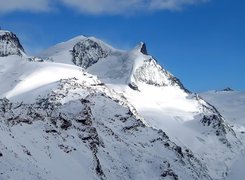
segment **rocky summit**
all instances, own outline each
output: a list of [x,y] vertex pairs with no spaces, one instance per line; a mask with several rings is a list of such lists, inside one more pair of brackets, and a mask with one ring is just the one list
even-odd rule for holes
[[10,55],[23,55],[21,54],[25,51],[24,50],[17,37],[14,33],[8,31],[0,30],[0,57],[2,57]]

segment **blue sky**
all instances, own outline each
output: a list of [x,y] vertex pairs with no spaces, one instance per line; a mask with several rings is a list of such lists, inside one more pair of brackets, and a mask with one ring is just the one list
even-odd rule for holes
[[203,0],[18,0],[10,0],[6,1],[0,0],[1,4],[0,9],[0,26],[17,34],[26,50],[29,54],[35,54],[52,45],[69,39],[80,34],[97,37],[118,48],[125,49],[133,48],[138,42],[143,41],[147,44],[148,52],[156,58],[161,65],[179,78],[188,89],[197,92],[215,89],[221,89],[227,86],[240,90],[245,90],[245,0]]

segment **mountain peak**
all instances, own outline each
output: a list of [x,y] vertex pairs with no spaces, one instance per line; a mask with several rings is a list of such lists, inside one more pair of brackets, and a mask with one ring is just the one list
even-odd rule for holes
[[10,55],[21,55],[25,52],[24,49],[20,43],[20,42],[17,36],[13,33],[9,31],[4,30],[0,30],[0,57],[2,57]]
[[146,49],[146,44],[144,42],[140,42],[135,48],[135,50],[136,50],[140,52],[145,55],[148,55],[147,48]]
[[232,88],[228,87],[227,87],[222,90],[223,91],[234,91]]

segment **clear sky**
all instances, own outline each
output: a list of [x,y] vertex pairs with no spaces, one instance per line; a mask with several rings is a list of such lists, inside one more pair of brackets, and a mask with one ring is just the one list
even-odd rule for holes
[[97,37],[101,39],[115,47],[123,49],[131,49],[140,41],[146,42],[149,53],[155,57],[162,66],[179,78],[188,89],[197,92],[224,88],[228,86],[238,90],[245,90],[245,0],[17,0],[0,0],[0,26],[4,29],[12,31],[17,34],[26,50],[30,54],[35,54],[52,45],[69,39],[80,34]]

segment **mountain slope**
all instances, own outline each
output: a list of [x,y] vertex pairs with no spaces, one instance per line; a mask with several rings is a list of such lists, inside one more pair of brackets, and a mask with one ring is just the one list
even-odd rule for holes
[[140,117],[136,110],[123,95],[106,86],[96,77],[86,72],[83,68],[72,65],[49,62],[41,62],[31,61],[36,58],[14,55],[0,57],[0,64],[1,68],[0,81],[2,85],[0,89],[0,137],[0,179],[20,179],[78,179],[82,177],[86,179],[200,179],[211,179],[206,166],[188,148],[177,146],[162,130],[158,130],[146,125],[144,119]]
[[119,50],[93,37],[80,36],[50,48],[39,55],[42,59],[16,54],[8,54],[0,59],[0,128],[0,147],[0,179],[16,179],[21,176],[25,179],[78,179],[82,177],[86,179],[224,179],[230,171],[232,165],[243,149],[241,140],[220,112],[214,106],[202,99],[199,95],[189,92],[177,78],[161,67],[153,57],[148,54],[145,43],[141,43],[130,51]]
[[[51,93],[44,97],[39,97],[36,103],[32,104],[18,104],[12,103],[7,100],[1,100],[1,129],[2,137],[6,137],[1,142],[2,146],[1,153],[3,154],[2,158],[5,163],[1,164],[1,170],[3,173],[3,177],[8,177],[14,178],[23,171],[30,162],[33,166],[23,178],[28,178],[39,176],[43,179],[61,179],[85,177],[88,179],[160,179],[165,177],[174,178],[179,177],[185,179],[210,179],[205,166],[200,163],[188,149],[183,149],[171,142],[164,132],[155,130],[144,125],[141,120],[136,117],[127,106],[120,105],[121,99],[117,99],[117,94],[112,92],[105,87],[98,84],[88,85],[88,82],[79,80],[74,79],[65,79],[57,82],[57,89],[53,89]],[[17,164],[11,165],[9,161],[11,154],[16,156],[15,161],[24,163],[21,165]],[[40,175],[38,169],[42,170]]]
[[[124,95],[129,102],[144,119],[148,126],[163,130],[170,136],[172,140],[183,147],[188,147],[207,164],[212,177],[219,179],[225,177],[229,170],[234,158],[238,156],[241,152],[241,141],[237,139],[236,134],[226,121],[224,117],[219,113],[215,107],[205,101],[197,95],[189,92],[176,77],[161,67],[153,57],[148,54],[145,43],[141,43],[130,51],[123,51],[112,48],[101,41],[94,38],[87,37],[81,40],[77,37],[70,41],[55,46],[49,49],[49,58],[55,62],[59,62],[81,66],[88,72],[96,76],[104,83],[115,91]],[[70,55],[64,58],[56,56],[60,46],[64,47],[62,52]],[[175,132],[178,128],[178,133]]]
[[244,92],[234,91],[230,90],[232,91],[210,91],[205,93],[201,93],[201,96],[207,101],[213,104],[224,116],[227,120],[233,127],[235,129],[239,132],[238,134],[242,134],[241,132],[245,130],[241,127],[245,127],[245,123],[244,119],[245,115],[245,112],[243,111],[245,107],[245,94]]
[[[245,108],[245,94],[244,92],[234,91],[230,89],[224,89],[226,90],[218,91],[211,91],[200,94],[203,98],[217,107],[217,108],[231,125],[235,132],[236,132],[237,136],[243,143],[244,145],[245,141],[245,118],[244,120],[245,114],[244,110]],[[239,179],[245,175],[243,168],[245,164],[245,151],[243,151],[243,153],[235,159],[236,161],[231,165],[231,169],[229,175],[227,179],[231,180],[235,179]]]
[[145,82],[146,84],[150,84],[158,86],[162,86],[173,85],[179,86],[184,89],[184,88],[180,81],[175,77],[171,74],[165,70],[158,64],[154,58],[146,54],[146,45],[142,42],[133,49],[132,51],[128,52],[121,50],[116,49],[101,41],[93,37],[78,36],[66,42],[61,43],[54,46],[48,49],[39,55],[41,58],[50,60],[56,62],[68,64],[74,64],[82,67],[92,74],[96,75],[105,82],[110,83],[125,84],[139,82]]

